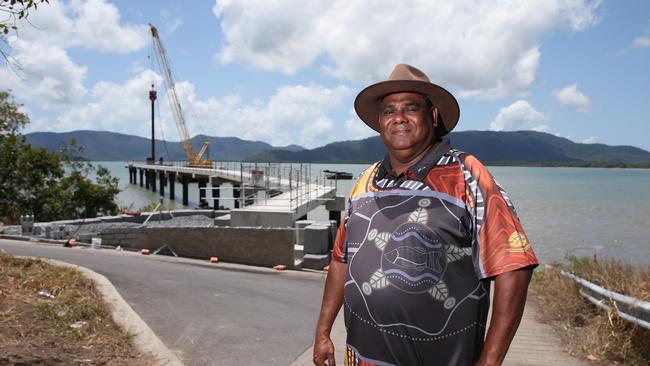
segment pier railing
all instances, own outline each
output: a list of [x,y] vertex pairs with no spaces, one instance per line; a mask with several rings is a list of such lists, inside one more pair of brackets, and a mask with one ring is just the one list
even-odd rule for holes
[[[238,201],[238,207],[243,207],[252,205],[265,206],[279,206],[293,210],[311,201],[318,199],[325,193],[336,187],[336,181],[328,180],[326,174],[319,170],[313,170],[310,163],[270,163],[227,161],[214,161],[210,167],[189,167],[186,161],[166,161],[162,164],[150,164],[155,166],[178,167],[184,170],[227,180],[233,182],[237,182],[239,186],[231,188],[238,193],[230,197],[220,194],[218,198],[221,201]],[[204,187],[206,191],[217,190],[223,191],[223,187]],[[259,191],[265,191],[261,195]]]
[[612,306],[621,318],[644,328],[650,330],[650,302],[644,301],[615,292],[606,289],[587,280],[565,271],[561,271],[562,275],[573,280],[576,284],[580,286],[579,293],[589,301],[605,311],[610,311]]

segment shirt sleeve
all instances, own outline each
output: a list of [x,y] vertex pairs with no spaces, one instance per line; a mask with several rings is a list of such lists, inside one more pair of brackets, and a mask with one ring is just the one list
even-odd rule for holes
[[341,222],[337,231],[336,237],[334,242],[332,254],[332,259],[342,263],[347,263],[347,251],[345,247],[346,226],[347,222],[347,216]]
[[487,278],[526,267],[537,267],[538,261],[516,213],[514,206],[505,191],[495,180],[483,164],[471,155],[467,155],[464,160],[464,164],[472,177],[467,192],[469,207],[473,212],[475,233],[473,241],[474,263],[479,278]]
[[382,162],[377,162],[369,167],[359,174],[351,191],[348,197],[347,205],[348,207],[347,214],[344,219],[342,219],[337,232],[333,247],[332,255],[332,259],[344,263],[348,262],[346,239],[346,235],[348,218],[351,214],[352,207],[351,202],[353,198],[366,192],[372,189],[371,186],[372,178]]

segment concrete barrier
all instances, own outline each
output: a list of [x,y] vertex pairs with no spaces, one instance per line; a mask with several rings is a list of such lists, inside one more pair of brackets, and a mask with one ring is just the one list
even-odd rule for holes
[[148,249],[153,251],[164,245],[171,246],[179,256],[204,259],[216,256],[222,261],[264,266],[270,266],[281,264],[294,267],[294,251],[295,233],[293,228],[248,228],[226,227],[164,227],[150,228],[115,228],[109,229],[98,235],[102,240],[103,245],[120,246],[125,249]]
[[304,254],[315,254],[319,255],[328,253],[330,238],[331,234],[330,227],[326,226],[316,225],[312,224],[304,228]]

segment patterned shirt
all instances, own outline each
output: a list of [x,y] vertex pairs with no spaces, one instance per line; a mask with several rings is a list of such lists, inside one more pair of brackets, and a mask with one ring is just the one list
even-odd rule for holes
[[484,166],[473,156],[451,149],[447,140],[442,140],[418,162],[399,175],[394,173],[387,158],[373,165],[361,174],[349,196],[349,211],[338,231],[333,254],[333,259],[348,264],[344,292],[344,311],[347,334],[346,365],[472,365],[482,352],[489,302],[489,278],[506,272],[537,265],[537,260],[522,228],[511,201]]

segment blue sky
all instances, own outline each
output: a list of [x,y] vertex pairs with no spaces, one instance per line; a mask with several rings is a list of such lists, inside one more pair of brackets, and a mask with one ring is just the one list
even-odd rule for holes
[[380,0],[282,1],[135,1],[73,0],[52,2],[30,15],[31,26],[25,24],[7,40],[23,71],[0,70],[0,88],[10,88],[32,120],[25,132],[88,129],[112,131],[148,137],[150,132],[148,91],[153,82],[158,90],[161,120],[155,134],[176,141],[180,138],[171,115],[159,70],[152,60],[152,44],[147,22],[157,25],[175,72],[175,79],[190,135],[234,136],[279,145],[298,144],[312,149],[332,141],[361,139],[375,134],[355,116],[352,106],[354,98],[363,87],[386,78],[396,63],[412,63],[455,94],[461,106],[461,120],[456,130],[539,130],[580,142],[631,145],[650,150],[650,69],[650,1],[628,0],[414,1],[401,2]]

